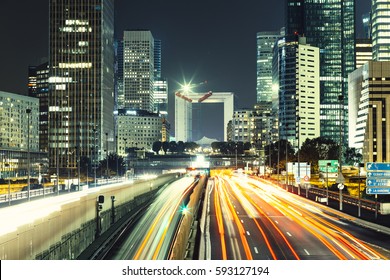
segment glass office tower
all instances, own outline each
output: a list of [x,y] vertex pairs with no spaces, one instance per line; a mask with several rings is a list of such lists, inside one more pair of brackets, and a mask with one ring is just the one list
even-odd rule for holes
[[[341,141],[348,144],[347,134],[348,98],[348,74],[355,70],[355,0],[309,0],[299,1],[287,0],[287,11],[293,9],[294,12],[288,12],[287,16],[298,18],[286,18],[286,30],[290,32],[297,30],[302,32],[307,39],[307,44],[320,48],[320,94],[321,136],[331,139],[338,143]],[[298,26],[300,22],[304,26]]]
[[49,157],[51,170],[55,173],[69,174],[77,171],[78,163],[82,157],[87,157],[96,165],[98,160],[104,158],[113,147],[112,142],[114,127],[113,111],[114,105],[114,0],[86,0],[82,1],[74,0],[49,1],[49,67]]
[[378,61],[389,61],[390,59],[390,5],[390,0],[372,0],[372,23],[371,21],[372,29],[373,57],[373,60]]

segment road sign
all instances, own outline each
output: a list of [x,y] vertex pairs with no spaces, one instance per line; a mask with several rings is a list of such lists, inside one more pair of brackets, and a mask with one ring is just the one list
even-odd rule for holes
[[367,187],[366,189],[366,193],[369,194],[390,194],[390,188],[373,188]]
[[388,178],[390,178],[390,170],[389,172],[383,171],[371,171],[367,172],[367,177]]
[[305,177],[304,175],[304,181],[307,182],[308,182],[310,178],[308,178],[310,177],[306,175]]
[[345,183],[345,179],[341,172],[339,172],[338,176],[335,182],[339,184],[343,184]]
[[390,163],[388,162],[383,163],[371,162],[367,162],[366,165],[366,170],[369,171],[390,171]]
[[334,173],[338,172],[339,164],[338,165],[338,160],[320,160],[318,161],[319,169],[322,172]]
[[375,178],[371,177],[372,178],[367,178],[366,182],[366,186],[369,187],[390,187],[390,178],[388,179],[384,178],[384,179],[379,178]]

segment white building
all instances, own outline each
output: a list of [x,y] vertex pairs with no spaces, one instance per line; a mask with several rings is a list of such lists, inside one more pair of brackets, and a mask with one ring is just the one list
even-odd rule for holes
[[154,142],[162,140],[162,136],[163,122],[164,118],[160,115],[143,110],[130,110],[122,109],[117,114],[117,145],[118,154],[122,156],[126,156],[128,152],[127,148],[134,148],[143,149],[147,151],[151,150]]
[[38,161],[42,161],[42,154],[39,154],[39,99],[7,92],[0,91],[0,178],[4,177],[3,174],[14,176],[18,175],[23,176],[27,174],[28,153],[30,153],[30,166],[31,170],[38,166]]
[[193,141],[192,128],[192,103],[224,103],[224,125],[223,129],[224,135],[224,141],[227,141],[227,129],[229,121],[232,119],[234,107],[234,94],[230,92],[217,92],[215,93],[209,92],[205,94],[204,93],[184,92],[176,92],[175,97],[175,137],[176,141],[180,141],[187,142]]
[[230,128],[231,132],[227,134],[231,137],[228,141],[238,142],[242,142],[247,143],[245,142],[253,143],[255,132],[255,123],[254,110],[248,109],[238,110],[234,111],[232,122]]

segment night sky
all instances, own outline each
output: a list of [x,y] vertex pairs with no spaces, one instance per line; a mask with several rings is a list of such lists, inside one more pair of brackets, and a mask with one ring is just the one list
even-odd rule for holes
[[[172,110],[174,91],[178,89],[178,83],[189,82],[197,83],[207,80],[207,84],[197,89],[201,92],[216,91],[225,91],[234,92],[236,97],[236,108],[250,108],[256,100],[256,33],[260,31],[279,31],[284,25],[284,0],[248,0],[244,1],[222,0],[200,0],[196,1],[176,0],[153,0],[143,1],[115,0],[115,30],[117,38],[121,37],[122,31],[126,29],[149,29],[155,38],[162,40],[162,75],[169,80],[170,98]],[[26,94],[28,65],[37,65],[47,60],[48,52],[48,0],[19,0],[2,0],[2,6],[0,10],[0,32],[1,36],[0,53],[0,90],[16,93]],[[202,133],[211,138],[223,139],[222,124],[222,105],[207,105],[202,111],[202,123],[207,124]],[[357,29],[360,34],[361,14],[369,11],[371,0],[357,0]],[[209,115],[207,111],[221,111],[219,114]],[[173,123],[173,111],[171,110],[171,119]]]

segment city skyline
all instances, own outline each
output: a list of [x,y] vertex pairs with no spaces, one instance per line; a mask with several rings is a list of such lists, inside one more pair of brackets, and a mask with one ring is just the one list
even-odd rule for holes
[[[171,84],[171,92],[176,88],[175,82],[189,81],[192,77],[194,82],[208,80],[208,86],[212,91],[229,90],[234,92],[239,96],[250,96],[250,103],[237,99],[239,108],[255,102],[256,98],[256,32],[278,30],[284,26],[284,7],[281,0],[263,3],[241,3],[217,0],[203,5],[199,1],[195,4],[184,1],[172,1],[163,5],[155,0],[144,3],[132,3],[116,0],[115,5],[115,35],[117,39],[123,30],[140,28],[151,30],[154,36],[162,41],[162,68],[163,76],[168,77]],[[48,1],[41,1],[34,3],[28,1],[21,7],[16,2],[7,1],[0,15],[0,32],[3,38],[8,38],[8,43],[4,43],[0,47],[3,64],[1,71],[0,89],[6,91],[22,94],[27,94],[27,69],[29,65],[38,65],[48,59]],[[230,56],[230,63],[238,68],[229,70],[226,64],[217,63],[224,59],[223,54],[233,54],[241,46],[245,53],[236,55],[242,60]],[[368,11],[371,0],[360,0],[357,4],[357,25],[360,25],[360,14]],[[11,20],[13,12],[17,12],[16,20]],[[281,11],[280,16],[275,16],[277,8]],[[241,43],[233,42],[226,44],[231,38]],[[188,18],[188,22],[180,21],[185,18],[185,13]],[[223,78],[237,76],[236,82],[230,78]],[[237,15],[230,22],[229,17],[233,15]],[[199,26],[195,25],[195,20],[199,20]],[[201,44],[203,37],[207,43]],[[130,15],[121,11],[130,11]],[[27,26],[36,26],[27,30]],[[131,10],[140,11],[134,14]],[[240,21],[240,15],[245,19]],[[246,78],[243,73],[249,73]],[[148,9],[150,14],[145,15]],[[191,54],[191,58],[185,55]]]
[[[236,109],[252,107],[256,100],[256,32],[278,30],[284,26],[284,1],[262,1],[246,3],[245,4],[231,1],[219,1],[205,2],[169,1],[169,3],[154,0],[141,3],[131,3],[127,1],[115,1],[115,37],[119,38],[123,30],[140,28],[151,30],[154,36],[162,41],[162,76],[169,80],[170,111],[172,115],[172,97],[175,91],[179,87],[179,83],[192,81],[196,83],[207,80],[207,85],[198,90],[205,91],[227,91],[234,92],[236,96]],[[37,65],[48,59],[48,1],[42,1],[35,3],[28,1],[22,6],[10,1],[6,3],[1,13],[0,32],[4,38],[9,39],[1,47],[2,59],[3,63],[0,72],[2,77],[0,85],[1,90],[22,94],[27,94],[27,74],[29,65]],[[368,12],[371,0],[357,2],[356,17],[357,31],[361,26],[360,14]],[[212,126],[220,125],[222,121],[222,114],[218,114],[212,118],[208,118]],[[27,22],[31,29],[26,29]],[[207,137],[215,137],[212,133]],[[18,17],[12,17],[17,12]],[[173,116],[169,119],[172,123]]]

